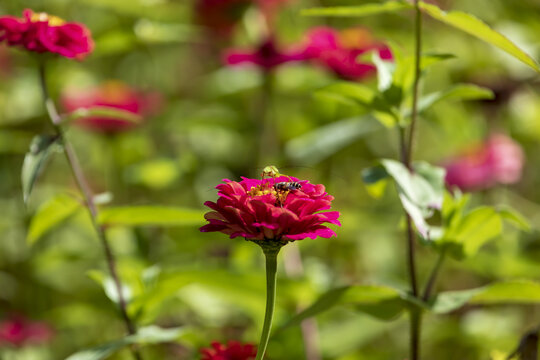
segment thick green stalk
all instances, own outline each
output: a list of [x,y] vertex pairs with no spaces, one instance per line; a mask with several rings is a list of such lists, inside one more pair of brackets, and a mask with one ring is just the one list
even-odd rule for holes
[[[50,98],[47,85],[45,65],[42,61],[39,67],[40,83],[47,112],[59,139],[63,145],[65,156],[72,173],[74,179],[82,194],[94,228],[103,247],[104,253],[111,277],[113,280],[118,297],[119,309],[129,334],[132,335],[136,334],[137,330],[135,325],[129,316],[127,310],[127,304],[123,294],[121,281],[117,270],[116,261],[108,240],[105,230],[97,221],[98,214],[96,206],[93,199],[93,194],[89,186],[79,161],[73,148],[65,136],[61,125],[62,119],[55,106],[54,101]],[[143,360],[140,352],[136,346],[131,346],[132,356],[137,360]]]
[[257,355],[255,360],[263,360],[269,340],[275,305],[277,278],[277,256],[284,243],[280,241],[268,240],[264,241],[256,242],[263,250],[266,262],[266,306],[264,322],[261,336],[258,348]]

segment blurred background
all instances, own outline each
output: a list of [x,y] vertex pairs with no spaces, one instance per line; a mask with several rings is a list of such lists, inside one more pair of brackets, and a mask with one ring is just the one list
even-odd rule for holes
[[[325,185],[342,217],[337,239],[303,240],[285,249],[280,264],[276,327],[329,288],[352,283],[379,283],[407,289],[402,211],[394,191],[390,191],[381,199],[370,198],[361,180],[361,170],[380,158],[398,158],[397,136],[372,119],[365,119],[365,109],[316,94],[318,89],[344,77],[326,62],[286,61],[274,66],[256,66],[251,52],[271,37],[274,47],[292,52],[306,42],[312,28],[326,26],[341,30],[360,26],[366,43],[390,44],[412,55],[413,13],[407,12],[364,18],[313,18],[298,15],[304,7],[363,4],[356,0],[222,1],[173,0],[11,0],[0,3],[0,15],[20,16],[26,7],[88,25],[95,39],[95,51],[83,63],[60,58],[50,64],[50,90],[63,112],[94,104],[116,106],[142,115],[145,121],[137,126],[93,117],[70,127],[68,132],[95,193],[107,193],[111,205],[158,204],[202,209],[204,201],[217,199],[215,187],[223,178],[259,177],[263,165],[275,164],[282,173]],[[102,252],[84,210],[75,211],[34,241],[28,232],[33,214],[57,195],[78,193],[62,155],[54,153],[27,206],[23,202],[19,171],[33,135],[51,131],[41,99],[35,60],[25,52],[1,46],[0,51],[0,357],[10,360],[60,360],[79,350],[119,338],[125,327],[99,282],[107,275]],[[486,245],[478,255],[463,262],[446,262],[437,289],[453,290],[473,288],[499,279],[539,278],[540,163],[540,85],[532,70],[497,50],[431,20],[425,20],[425,51],[455,54],[455,58],[435,65],[424,75],[423,92],[444,89],[459,81],[490,87],[497,95],[493,101],[441,102],[422,115],[414,158],[442,166],[468,158],[468,166],[479,165],[494,133],[510,141],[514,150],[500,152],[515,174],[510,181],[485,181],[461,188],[472,193],[473,204],[510,204],[531,219],[534,230],[527,235],[508,227],[504,236]],[[199,359],[199,349],[214,340],[257,342],[265,305],[263,258],[259,249],[250,243],[217,233],[201,234],[198,228],[206,223],[202,217],[199,225],[164,229],[156,227],[112,227],[109,232],[123,278],[129,287],[130,311],[139,325],[185,326],[188,332],[178,341],[143,348],[148,359]],[[511,352],[525,332],[539,323],[538,306],[489,306],[465,308],[443,316],[426,316],[424,330],[424,359],[490,359],[494,351]],[[309,326],[307,347],[316,352],[308,359],[405,359],[408,349],[408,326],[406,316],[385,323],[347,308],[337,307],[321,315]],[[540,58],[540,4],[533,0],[434,0],[443,9],[460,9],[476,15],[512,39],[536,59]],[[268,359],[306,359],[306,341],[299,326],[276,333],[269,344]],[[437,256],[431,248],[418,246],[419,275],[423,284]],[[375,72],[368,71],[354,80],[376,88]],[[30,336],[14,339],[12,327],[24,327]],[[130,359],[130,353],[120,351],[110,359]],[[238,63],[226,54],[249,54]],[[69,196],[60,200],[60,209],[69,206]]]

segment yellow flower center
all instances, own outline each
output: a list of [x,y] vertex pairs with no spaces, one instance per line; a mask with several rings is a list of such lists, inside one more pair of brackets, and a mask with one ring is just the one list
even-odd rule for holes
[[36,13],[32,14],[31,19],[32,22],[48,22],[48,25],[54,27],[63,25],[65,22],[64,20],[56,16],[50,15],[44,12],[40,12],[42,13]]
[[364,29],[360,28],[353,28],[351,29],[347,29],[340,32],[339,37],[339,41],[340,45],[348,49],[355,49],[368,47],[369,45],[373,44],[373,39],[368,31]]
[[257,196],[261,196],[271,194],[277,197],[277,193],[275,189],[273,187],[269,187],[267,182],[267,184],[263,184],[256,186],[252,187],[248,192],[248,195],[253,196],[251,197]]

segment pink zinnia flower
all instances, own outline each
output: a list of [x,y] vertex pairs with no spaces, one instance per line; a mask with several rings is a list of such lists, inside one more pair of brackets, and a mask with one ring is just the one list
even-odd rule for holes
[[[154,93],[150,94],[145,94],[136,90],[121,82],[117,81],[108,81],[97,87],[85,90],[75,89],[69,89],[65,91],[61,98],[61,102],[65,110],[69,112],[83,108],[89,108],[99,106],[109,107],[124,110],[139,115],[144,116],[153,113],[160,107],[161,99],[159,95]],[[77,124],[92,130],[105,133],[116,133],[128,130],[139,124],[123,119],[104,117],[97,117],[93,116],[80,119]]]
[[222,344],[218,342],[212,342],[211,348],[207,348],[201,349],[201,360],[254,360],[256,356],[257,351],[255,345],[251,344],[242,344],[236,341],[229,341],[227,345]]
[[374,41],[370,34],[367,30],[360,28],[354,28],[340,31],[327,27],[319,27],[311,30],[307,36],[308,40],[305,51],[306,58],[311,59],[327,68],[343,79],[352,80],[360,80],[375,73],[377,68],[371,63],[359,62],[358,57],[368,52],[377,51],[381,59],[389,61],[393,60],[392,54],[389,48],[384,44]]
[[27,344],[37,344],[49,341],[53,335],[53,331],[48,324],[40,322],[34,322],[19,316],[15,316],[0,323],[0,344],[9,344],[13,346],[20,347]]
[[520,145],[505,135],[499,134],[490,136],[487,142],[473,147],[450,161],[446,167],[447,170],[446,181],[450,187],[455,186],[465,191],[488,189],[498,184],[512,184],[517,182],[521,179],[524,160],[524,154]]
[[235,65],[249,63],[256,65],[266,70],[271,70],[285,63],[305,60],[306,57],[303,51],[295,50],[282,50],[278,48],[273,38],[269,38],[254,50],[228,50],[225,56],[225,62],[229,65]]
[[[208,201],[204,204],[213,210],[204,216],[210,223],[200,228],[202,232],[218,231],[227,234],[230,238],[243,237],[249,240],[273,240],[290,241],[320,237],[329,238],[336,235],[334,231],[322,224],[328,223],[341,225],[338,219],[340,214],[336,211],[324,211],[330,209],[333,197],[327,194],[323,185],[319,184],[311,184],[307,181],[285,176],[280,176],[275,178],[255,179],[244,178],[239,182],[224,179],[224,183],[217,186],[219,198],[216,203]],[[278,184],[293,185],[297,187],[283,190]]]
[[0,17],[0,42],[4,41],[11,46],[19,46],[31,51],[41,53],[48,52],[58,54],[67,58],[72,58],[81,59],[92,52],[94,45],[90,31],[83,24],[72,22],[66,22],[58,17],[49,15],[45,13],[35,13],[29,9],[23,11],[23,18],[19,18],[11,16],[4,16]]

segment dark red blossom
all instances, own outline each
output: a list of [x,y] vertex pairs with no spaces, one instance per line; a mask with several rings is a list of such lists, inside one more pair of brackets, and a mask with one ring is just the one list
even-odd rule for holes
[[[202,232],[218,231],[227,234],[232,238],[243,237],[249,240],[264,240],[268,239],[289,241],[320,237],[328,238],[335,236],[335,232],[323,224],[328,223],[341,225],[338,219],[340,214],[336,211],[325,211],[331,209],[331,203],[334,198],[327,193],[324,186],[320,184],[311,184],[307,181],[285,176],[275,178],[257,179],[242,178],[240,182],[225,179],[223,183],[217,186],[219,196],[216,203],[208,201],[204,204],[213,210],[204,216],[210,223],[200,228]],[[300,189],[287,191],[276,190],[274,184],[283,183],[297,182],[301,185]]]
[[510,184],[518,182],[521,179],[524,160],[524,154],[520,145],[505,135],[497,134],[492,136],[484,143],[475,145],[450,161],[446,166],[447,172],[446,179],[447,185],[457,187],[465,191],[480,190],[489,188],[499,184]]
[[270,70],[283,64],[288,62],[301,61],[307,59],[303,51],[295,50],[283,50],[278,47],[274,39],[269,38],[254,50],[228,50],[225,56],[225,62],[229,65],[236,65],[246,63],[250,63],[258,66],[266,70]]
[[[160,95],[154,93],[146,94],[132,88],[124,83],[117,81],[108,81],[97,87],[83,90],[79,89],[67,89],[60,98],[64,109],[69,112],[83,108],[89,108],[99,106],[110,107],[119,109],[143,116],[153,113],[160,107],[161,99]],[[122,119],[102,116],[99,117],[93,116],[80,119],[77,124],[92,130],[105,133],[116,133],[128,130],[137,125],[137,123]]]
[[13,317],[0,322],[0,344],[8,344],[16,347],[20,347],[29,344],[40,344],[49,341],[53,335],[53,331],[47,323],[31,321],[21,316],[13,316]]
[[305,57],[314,61],[327,68],[343,79],[352,80],[360,80],[375,73],[377,68],[371,63],[359,61],[360,56],[370,52],[377,51],[382,59],[388,61],[394,60],[392,54],[389,48],[385,45],[374,40],[370,34],[366,29],[359,28],[355,28],[339,31],[329,27],[319,27],[311,30],[307,36],[308,39],[305,51]]
[[41,53],[48,52],[58,54],[67,58],[72,58],[81,59],[92,52],[94,45],[90,31],[83,24],[72,22],[66,22],[58,17],[49,15],[45,13],[35,13],[29,9],[23,11],[23,17],[19,18],[11,16],[4,16],[0,17],[0,42],[5,42],[11,46],[19,46],[31,51]]
[[255,345],[251,344],[242,344],[236,341],[229,341],[227,345],[222,344],[218,342],[214,342],[211,344],[211,348],[205,348],[201,349],[201,360],[254,360],[256,356],[257,351]]

